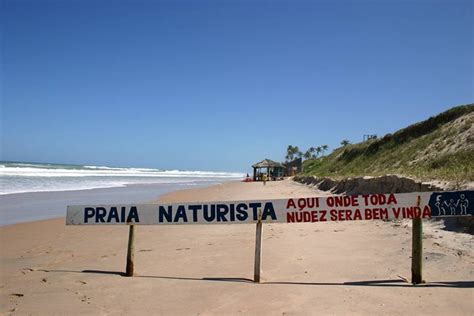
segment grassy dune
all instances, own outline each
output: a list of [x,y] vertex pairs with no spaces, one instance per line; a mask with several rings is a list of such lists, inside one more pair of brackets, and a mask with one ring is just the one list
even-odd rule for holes
[[304,174],[309,175],[339,177],[370,175],[380,175],[392,173],[408,176],[413,176],[425,180],[434,179],[456,181],[474,181],[474,103],[455,107],[421,122],[411,125],[392,134],[388,134],[381,138],[337,148],[330,155],[314,159],[306,160],[304,164]]

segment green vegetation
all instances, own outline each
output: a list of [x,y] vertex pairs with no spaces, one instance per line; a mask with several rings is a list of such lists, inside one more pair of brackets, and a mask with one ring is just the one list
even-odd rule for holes
[[311,147],[306,151],[304,153],[300,151],[298,146],[294,146],[290,145],[287,148],[287,153],[285,157],[287,163],[288,162],[294,160],[295,158],[314,159],[316,158],[320,155],[324,155],[325,151],[327,151],[328,147],[328,145],[324,145],[316,147]]
[[343,147],[351,144],[349,140],[345,139],[341,141],[341,146],[343,146]]
[[424,121],[411,125],[392,134],[388,134],[381,138],[354,144],[343,141],[342,147],[335,149],[330,155],[306,160],[303,165],[305,175],[340,177],[370,175],[380,175],[392,173],[415,177],[425,180],[435,179],[457,181],[474,181],[474,104],[469,104],[456,107]]
[[290,161],[294,160],[295,158],[299,158],[303,156],[303,153],[299,150],[298,146],[294,146],[290,145],[287,148],[287,153],[285,158],[287,162]]

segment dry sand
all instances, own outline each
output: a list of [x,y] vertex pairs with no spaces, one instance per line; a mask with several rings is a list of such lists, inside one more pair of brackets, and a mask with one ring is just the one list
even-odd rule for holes
[[[471,235],[442,231],[439,223],[425,223],[424,277],[428,283],[416,287],[402,280],[410,277],[411,231],[409,221],[395,222],[372,221],[304,224],[265,224],[263,235],[262,284],[252,284],[254,252],[255,225],[163,226],[137,226],[136,247],[136,277],[128,278],[120,275],[124,269],[128,227],[84,226],[65,227],[63,219],[56,219],[0,227],[1,255],[0,313],[5,314],[156,314],[179,315],[216,314],[321,314],[458,315],[474,315],[474,250]],[[193,201],[238,199],[279,198],[299,196],[324,195],[306,186],[289,181],[269,182],[265,187],[260,183],[228,183],[203,189],[180,191],[166,195],[161,200],[167,202],[189,200]]]

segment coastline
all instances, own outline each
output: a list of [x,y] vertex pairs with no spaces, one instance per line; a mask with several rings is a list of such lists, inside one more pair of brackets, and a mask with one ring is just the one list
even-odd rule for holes
[[[439,315],[448,314],[471,315],[474,273],[472,266],[474,255],[472,236],[443,231],[434,223],[425,224],[424,276],[428,283],[414,287],[402,279],[410,277],[411,234],[410,221],[390,222],[379,221],[349,222],[334,222],[307,224],[265,224],[263,230],[262,284],[252,284],[255,225],[206,225],[137,227],[135,254],[136,276],[132,278],[123,277],[128,230],[126,226],[113,226],[65,227],[63,217],[0,227],[1,255],[0,314],[147,314],[151,312],[166,314],[280,314],[284,313],[305,314],[318,312],[324,314],[428,314]],[[229,200],[325,195],[305,185],[286,180],[277,182],[259,183],[228,182],[204,188],[196,188],[171,192],[160,197],[161,202]]]
[[37,221],[64,217],[66,212],[66,206],[76,204],[92,204],[133,203],[152,201],[156,200],[161,196],[170,192],[191,188],[200,188],[212,186],[219,182],[214,181],[196,183],[191,185],[187,183],[131,184],[119,187],[99,188],[79,190],[56,191],[46,192],[35,192],[17,193],[0,195],[0,227],[17,223]]

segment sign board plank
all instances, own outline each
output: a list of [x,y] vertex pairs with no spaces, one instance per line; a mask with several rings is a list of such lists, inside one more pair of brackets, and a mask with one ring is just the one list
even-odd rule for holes
[[[268,200],[202,202],[188,203],[163,204],[93,205],[68,206],[66,225],[125,225],[129,224],[140,225],[214,224],[225,224],[256,223],[260,211],[263,223],[289,223],[365,220],[385,220],[409,218],[423,218],[461,216],[474,216],[474,191],[457,191],[455,192],[423,192],[392,194],[378,194],[346,196],[342,195]],[[420,202],[416,204],[419,196]]]

